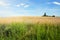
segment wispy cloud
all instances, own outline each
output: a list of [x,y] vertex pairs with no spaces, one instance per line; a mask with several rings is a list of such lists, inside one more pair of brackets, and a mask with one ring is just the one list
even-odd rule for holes
[[21,6],[25,8],[29,7],[30,5],[24,3],[21,3],[16,5],[17,7],[21,7]]
[[2,7],[9,8],[9,7],[11,4],[6,1],[8,0],[0,0],[0,7]]
[[20,5],[18,4],[15,6],[20,7]]
[[25,5],[24,7],[26,8],[30,6],[31,5]]
[[2,1],[0,1],[0,6],[6,6],[11,5]]
[[60,2],[53,2],[53,4],[60,5]]
[[26,5],[23,3],[18,4],[16,6],[18,7]]
[[19,4],[22,6],[23,6],[26,4],[24,3]]

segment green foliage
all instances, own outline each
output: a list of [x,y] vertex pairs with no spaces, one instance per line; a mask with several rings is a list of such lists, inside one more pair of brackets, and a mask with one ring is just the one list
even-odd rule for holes
[[30,23],[32,24],[24,23],[13,23],[11,24],[0,24],[0,40],[60,40],[60,24],[59,23],[57,24],[48,24],[44,23],[42,24],[40,23],[41,24],[38,23],[34,24]]
[[52,17],[55,17],[55,15],[52,15]]
[[55,17],[55,15],[50,16],[46,14],[46,11],[43,16],[44,17]]
[[47,16],[45,12],[43,16]]

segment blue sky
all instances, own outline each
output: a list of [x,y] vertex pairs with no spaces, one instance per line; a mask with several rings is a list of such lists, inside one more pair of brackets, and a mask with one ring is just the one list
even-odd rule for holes
[[5,17],[18,16],[42,16],[44,13],[45,11],[47,14],[48,15],[53,15],[60,16],[60,0],[0,0],[0,17]]

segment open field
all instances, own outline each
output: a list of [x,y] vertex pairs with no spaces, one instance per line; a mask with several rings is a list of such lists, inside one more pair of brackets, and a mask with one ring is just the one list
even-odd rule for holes
[[60,23],[60,17],[31,17],[28,16],[24,17],[12,17],[4,18],[0,18],[0,23],[7,23],[16,22],[20,22],[33,23],[39,23],[37,22],[42,23],[47,23],[45,22],[50,23]]
[[0,40],[60,40],[60,18],[58,17],[11,17],[13,18],[9,17],[11,18],[0,18]]

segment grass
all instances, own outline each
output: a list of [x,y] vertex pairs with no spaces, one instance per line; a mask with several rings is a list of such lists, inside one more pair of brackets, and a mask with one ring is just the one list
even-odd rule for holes
[[11,18],[0,18],[0,40],[60,40],[60,17],[11,17],[13,18],[9,17]]
[[49,23],[12,23],[10,24],[0,24],[0,40],[60,40],[60,23],[53,24]]

